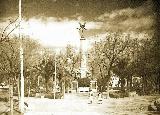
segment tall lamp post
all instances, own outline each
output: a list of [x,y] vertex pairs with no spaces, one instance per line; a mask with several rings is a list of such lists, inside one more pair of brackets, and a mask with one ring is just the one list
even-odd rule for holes
[[21,113],[25,112],[24,111],[24,83],[23,68],[23,47],[22,43],[21,28],[21,23],[22,19],[21,10],[21,0],[19,0],[19,32],[20,46],[20,74],[21,80],[20,78],[21,82],[21,86],[20,84],[21,88],[20,103],[19,105]]

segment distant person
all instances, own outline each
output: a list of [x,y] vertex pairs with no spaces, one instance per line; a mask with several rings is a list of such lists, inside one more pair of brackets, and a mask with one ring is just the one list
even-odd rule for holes
[[94,91],[90,90],[89,95],[89,104],[92,104],[93,102],[93,92]]
[[102,104],[102,93],[100,93],[102,92],[98,93],[98,104]]

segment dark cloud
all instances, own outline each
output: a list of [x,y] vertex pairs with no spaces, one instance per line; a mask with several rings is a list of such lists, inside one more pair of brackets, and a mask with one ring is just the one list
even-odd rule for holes
[[112,31],[129,31],[144,32],[148,32],[153,30],[154,14],[153,16],[152,6],[152,2],[149,0],[145,2],[144,3],[144,4],[138,7],[134,8],[130,8],[130,7],[117,10],[115,10],[111,12],[106,12],[98,17],[98,18],[95,19],[98,21],[102,21],[103,23],[102,27],[101,28],[105,30]]
[[[143,4],[145,0],[22,0],[22,2],[23,16],[27,18],[36,17],[41,17],[46,16],[44,17],[49,17],[66,18],[64,17],[71,18],[77,18],[73,16],[77,14],[77,13],[81,15],[84,19],[88,20],[92,20],[99,15],[100,15],[106,12],[112,12],[110,11],[121,9],[130,7],[131,8],[135,8]],[[19,14],[18,13],[18,0],[0,0],[0,13],[1,17],[6,17]]]
[[[153,21],[154,21],[153,17],[152,4],[151,0],[22,0],[22,10],[23,16],[25,19],[34,18],[39,18],[45,21],[46,20],[50,17],[56,18],[58,20],[77,20],[81,19],[86,21],[87,22],[92,22],[97,23],[98,21],[98,26],[100,26],[100,28],[93,28],[89,30],[86,31],[87,36],[90,36],[106,32],[107,31],[118,31],[116,30],[125,31],[147,32],[149,32],[153,30]],[[2,22],[10,17],[18,17],[18,0],[0,0],[0,22]]]
[[0,0],[0,18],[5,18],[10,17],[14,15],[18,15],[18,0]]

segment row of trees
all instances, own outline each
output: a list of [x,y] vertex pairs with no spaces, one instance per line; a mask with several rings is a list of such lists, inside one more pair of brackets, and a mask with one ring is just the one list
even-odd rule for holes
[[[98,42],[95,42],[89,52],[88,64],[91,74],[92,79],[96,78],[98,81],[99,90],[102,91],[109,90],[110,79],[113,75],[117,75],[120,79],[121,85],[121,89],[124,93],[126,81],[127,83],[127,90],[130,91],[135,90],[143,93],[144,94],[148,94],[152,92],[156,92],[160,91],[159,62],[159,32],[155,31],[155,33],[153,37],[146,35],[140,38],[132,36],[129,34],[125,34],[120,32],[110,33],[106,35],[106,38],[102,39]],[[73,47],[69,45],[67,46],[65,51],[61,52],[56,55],[56,51],[53,47],[51,51],[41,46],[37,41],[23,37],[24,59],[24,68],[25,84],[27,91],[31,89],[38,89],[39,85],[39,75],[41,78],[44,85],[45,83],[46,91],[50,91],[53,86],[54,77],[55,73],[55,61],[56,59],[57,78],[61,87],[66,87],[70,85],[70,81],[76,77],[76,74],[79,67],[80,63],[79,55]],[[13,81],[16,87],[19,88],[18,84],[20,74],[19,43],[19,39],[15,36],[11,38],[9,37],[11,33],[14,29],[7,33],[6,31],[8,26],[1,32],[0,47],[0,56],[1,54],[0,63],[0,82],[6,81],[7,82]],[[158,20],[159,15],[156,5],[155,7],[156,19]],[[9,24],[10,26],[14,21]],[[157,29],[158,29],[157,23],[156,25]],[[136,78],[138,80],[133,80]],[[15,28],[19,26],[17,25]]]
[[[56,77],[58,82],[56,83],[60,86],[63,87],[67,87],[70,85],[70,81],[76,77],[76,70],[79,66],[79,58],[78,54],[74,48],[72,46],[68,45],[63,51],[59,52],[56,55],[56,48],[45,48],[40,45],[37,41],[29,38],[26,38],[26,36],[23,36],[24,62],[24,69],[25,87],[25,91],[26,93],[30,92],[31,89],[38,91],[40,86],[44,85],[46,92],[53,90],[53,82],[55,81],[54,77],[55,73],[55,62],[56,64],[56,69],[57,73]],[[15,92],[19,92],[20,70],[20,50],[19,52],[20,41],[17,36],[10,35],[17,27],[17,26],[12,30],[8,32],[7,29],[10,25],[14,23],[15,22],[10,22],[10,24],[1,32],[0,49],[0,83],[1,83],[5,82],[6,84],[13,83],[14,85],[14,90]]]
[[110,80],[113,75],[117,75],[120,79],[121,89],[122,92],[125,92],[125,84],[127,84],[127,90],[130,91],[136,90],[139,94],[148,94],[152,92],[157,92],[160,90],[158,84],[158,75],[155,68],[160,67],[155,63],[157,63],[155,59],[155,53],[154,46],[155,48],[154,40],[150,37],[146,35],[144,35],[142,39],[135,37],[131,36],[130,34],[116,33],[111,33],[113,34],[108,34],[105,38],[98,42],[95,42],[92,47],[90,51],[89,61],[90,69],[94,78],[95,76],[98,80],[99,90],[102,91],[106,91],[106,87],[109,91],[109,88]]

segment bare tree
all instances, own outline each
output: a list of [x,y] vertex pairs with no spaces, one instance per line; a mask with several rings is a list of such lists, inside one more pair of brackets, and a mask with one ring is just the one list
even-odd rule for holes
[[[0,43],[5,41],[9,41],[9,36],[17,27],[18,29],[19,24],[15,24],[18,19],[17,17],[16,19],[12,21],[10,20],[9,24],[3,29],[5,30],[2,30],[1,34]],[[10,29],[10,25],[11,27],[14,23],[15,25],[14,26],[11,30],[7,31],[7,29]]]

